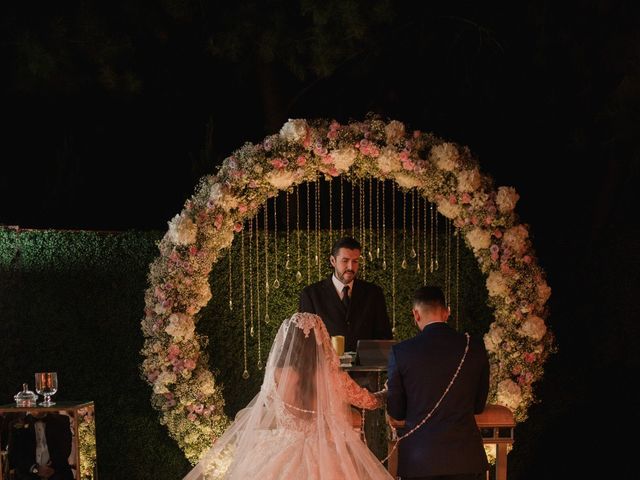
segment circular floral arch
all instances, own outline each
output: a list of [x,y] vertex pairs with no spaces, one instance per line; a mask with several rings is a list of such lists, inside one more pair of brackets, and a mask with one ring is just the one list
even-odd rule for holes
[[144,379],[153,387],[152,404],[160,413],[160,419],[193,464],[230,423],[223,411],[224,397],[209,368],[205,348],[208,339],[195,331],[196,314],[211,298],[209,274],[221,251],[232,244],[235,232],[241,231],[244,220],[254,216],[267,199],[297,184],[315,180],[318,174],[334,177],[344,174],[357,178],[366,177],[393,180],[403,189],[415,188],[436,206],[441,214],[452,220],[473,252],[486,279],[488,302],[494,313],[494,320],[484,338],[491,364],[490,402],[505,405],[513,411],[517,422],[525,420],[529,406],[534,400],[532,385],[543,376],[544,363],[554,347],[553,335],[545,326],[546,304],[551,292],[533,250],[527,226],[519,223],[514,208],[519,197],[513,187],[493,188],[492,179],[480,171],[478,164],[467,148],[419,131],[406,132],[404,124],[396,120],[386,121],[372,116],[363,121],[342,125],[335,121],[297,119],[288,121],[278,133],[255,145],[248,143],[225,159],[217,174],[204,177],[182,211],[169,222],[169,229],[159,244],[160,255],[151,263],[142,329],[145,337],[141,370]]

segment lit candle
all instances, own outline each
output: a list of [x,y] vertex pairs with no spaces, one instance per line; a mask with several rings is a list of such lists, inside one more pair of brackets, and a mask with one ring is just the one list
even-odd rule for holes
[[331,337],[332,345],[338,356],[342,356],[344,353],[344,344],[345,340],[344,336],[340,335],[336,335],[338,336],[333,336]]

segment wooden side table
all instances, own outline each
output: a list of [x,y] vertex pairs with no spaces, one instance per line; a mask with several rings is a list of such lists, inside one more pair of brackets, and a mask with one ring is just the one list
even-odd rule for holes
[[81,402],[66,402],[58,401],[51,407],[34,406],[30,407],[19,407],[15,404],[0,405],[0,480],[12,480],[13,474],[11,467],[11,453],[10,443],[11,429],[23,424],[28,415],[37,415],[43,413],[54,415],[64,415],[69,417],[72,439],[71,454],[69,460],[75,480],[98,480],[97,467],[95,429],[95,410],[93,401]]

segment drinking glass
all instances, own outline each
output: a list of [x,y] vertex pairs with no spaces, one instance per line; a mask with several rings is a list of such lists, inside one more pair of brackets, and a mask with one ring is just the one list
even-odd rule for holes
[[51,401],[50,397],[56,393],[58,389],[58,381],[56,372],[39,372],[35,374],[35,388],[37,393],[44,396],[44,401],[38,404],[46,407],[54,405],[56,403]]

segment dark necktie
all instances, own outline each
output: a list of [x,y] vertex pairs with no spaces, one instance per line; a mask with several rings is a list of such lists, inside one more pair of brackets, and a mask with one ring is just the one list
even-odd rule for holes
[[343,296],[342,301],[346,309],[348,310],[350,305],[349,289],[349,285],[344,285],[342,292]]

